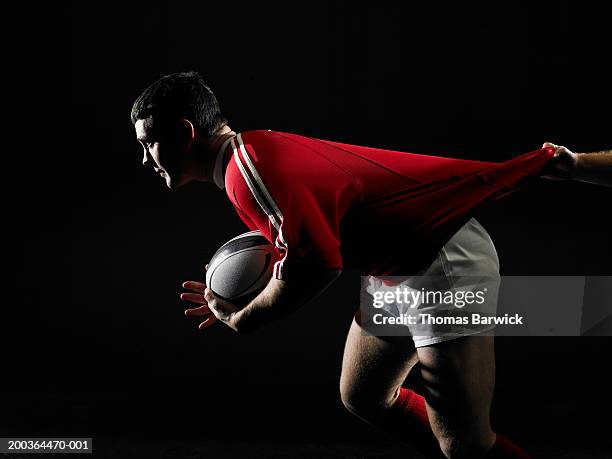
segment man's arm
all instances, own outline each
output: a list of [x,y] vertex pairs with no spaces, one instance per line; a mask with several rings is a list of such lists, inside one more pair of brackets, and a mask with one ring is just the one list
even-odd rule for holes
[[556,151],[544,175],[545,178],[560,180],[572,180],[612,187],[612,150],[588,153],[574,153],[565,147],[546,142],[542,147],[553,147]]
[[232,320],[235,326],[236,331],[243,333],[252,331],[267,323],[290,313],[313,300],[323,292],[333,281],[339,277],[341,270],[321,270],[321,271],[303,276],[295,276],[291,281],[284,281],[272,278],[264,290],[244,308],[236,312]]
[[577,153],[577,171],[575,180],[612,187],[612,150],[603,151],[590,153]]
[[193,291],[180,294],[181,299],[200,305],[186,310],[184,315],[191,316],[198,316],[206,319],[198,325],[200,329],[207,328],[219,320],[240,333],[250,332],[271,321],[288,314],[314,299],[326,289],[341,273],[341,269],[327,269],[318,271],[309,271],[307,275],[295,276],[289,281],[283,281],[273,278],[269,282],[265,289],[245,307],[241,309],[227,301],[217,298],[212,291],[203,283],[196,281],[187,281],[182,284],[184,288]]

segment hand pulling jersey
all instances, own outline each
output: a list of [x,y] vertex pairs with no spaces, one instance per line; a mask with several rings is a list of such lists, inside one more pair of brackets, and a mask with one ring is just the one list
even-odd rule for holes
[[[288,281],[294,273],[304,269],[337,269],[351,267],[373,276],[412,275],[429,266],[442,246],[467,222],[482,205],[514,191],[542,173],[544,167],[554,154],[554,149],[546,148],[527,153],[501,163],[474,161],[385,150],[345,144],[280,132],[257,130],[244,132],[227,140],[220,151],[214,174],[216,184],[225,189],[230,200],[241,218],[251,230],[258,229],[277,249],[279,258],[274,267],[274,277]],[[230,155],[225,171],[223,180],[224,159]]]

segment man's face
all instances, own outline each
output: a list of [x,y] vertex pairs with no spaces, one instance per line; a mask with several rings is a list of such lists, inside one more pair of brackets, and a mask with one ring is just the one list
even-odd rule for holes
[[178,143],[173,141],[168,138],[158,135],[152,127],[150,121],[146,120],[138,120],[135,125],[136,135],[137,139],[142,145],[144,150],[143,161],[144,166],[151,167],[164,179],[168,188],[173,189],[177,188],[188,181],[184,175],[182,161],[184,154],[183,148]]

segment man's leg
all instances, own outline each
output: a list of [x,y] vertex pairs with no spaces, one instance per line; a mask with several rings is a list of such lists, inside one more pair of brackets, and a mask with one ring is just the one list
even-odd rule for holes
[[[357,320],[353,320],[345,346],[340,383],[341,398],[347,409],[368,423],[380,428],[417,447],[430,457],[441,457],[441,449],[447,458],[529,458],[524,451],[500,435],[495,435],[491,429],[489,415],[494,386],[495,363],[494,359],[493,338],[484,336],[465,337],[415,349],[411,337],[377,337],[364,333]],[[421,374],[425,389],[426,404],[421,396],[408,389],[401,387],[404,381],[419,359],[421,364]]]
[[493,432],[490,423],[490,409],[494,391],[495,373],[494,344],[492,336],[468,336],[417,349],[425,391],[424,395],[430,424],[445,456],[450,459],[465,458],[504,458],[529,459],[527,453],[507,439]]
[[413,445],[430,457],[438,457],[439,453],[438,443],[429,426],[425,405],[422,397],[408,389],[401,388],[407,376],[418,360],[411,336],[395,337],[379,337],[366,334],[358,323],[359,313],[353,321],[348,334],[344,352],[340,382],[340,391],[342,400],[347,409],[366,422],[396,436]]
[[468,336],[417,349],[425,391],[424,395],[431,427],[440,444],[440,448],[448,458],[471,458],[484,457],[494,444],[496,437],[490,426],[490,409],[493,396],[495,379],[495,368],[493,336]]

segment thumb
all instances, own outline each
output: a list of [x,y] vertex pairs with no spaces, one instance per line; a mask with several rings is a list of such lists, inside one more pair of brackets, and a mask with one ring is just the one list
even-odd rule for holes
[[547,147],[557,148],[557,145],[554,144],[550,142],[546,142],[544,143],[542,148],[549,148]]

